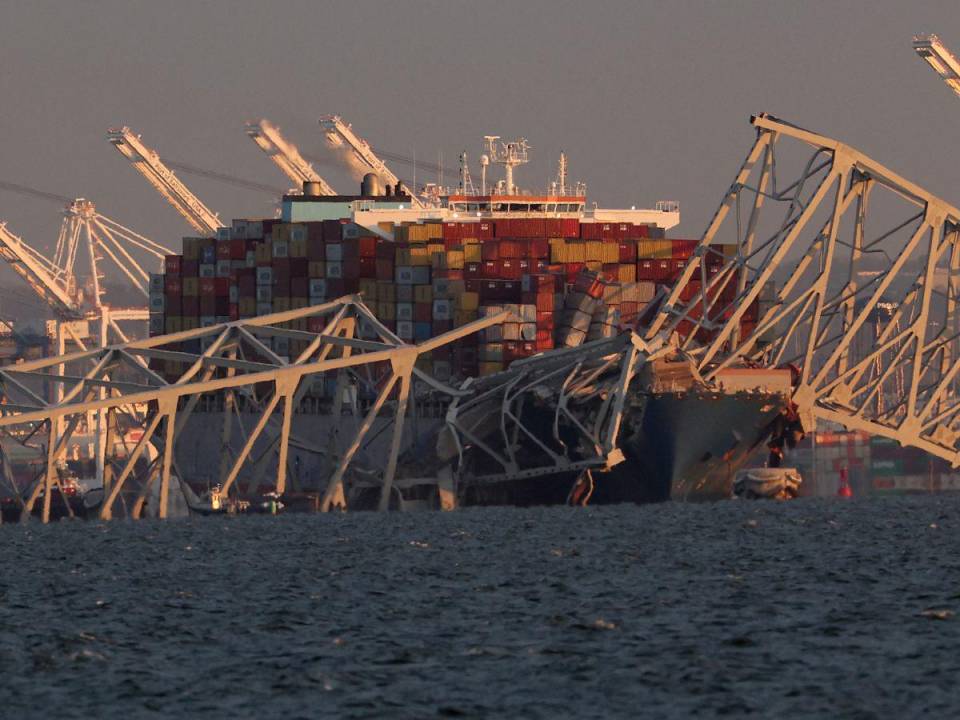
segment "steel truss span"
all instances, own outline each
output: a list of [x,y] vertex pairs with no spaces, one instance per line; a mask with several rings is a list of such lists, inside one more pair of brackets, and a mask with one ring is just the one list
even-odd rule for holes
[[[100,348],[0,369],[0,429],[5,442],[38,443],[46,449],[46,466],[22,495],[22,520],[29,518],[39,500],[44,523],[50,519],[51,496],[60,481],[57,469],[83,416],[100,410],[108,416],[107,429],[122,425],[143,429],[139,440],[119,457],[109,455],[117,444],[107,438],[108,458],[99,517],[111,519],[117,499],[128,483],[139,488],[130,515],[139,517],[154,484],[159,483],[157,516],[167,517],[170,494],[176,469],[175,447],[202,395],[218,394],[224,399],[221,434],[224,439],[219,472],[220,496],[228,496],[243,471],[267,472],[265,458],[276,459],[272,485],[280,495],[286,490],[290,442],[322,454],[334,449],[322,509],[345,506],[344,477],[378,417],[392,422],[390,445],[382,471],[381,509],[388,508],[409,405],[416,387],[422,384],[453,397],[460,393],[425,375],[414,366],[419,356],[505,319],[506,312],[479,320],[416,345],[407,345],[375,318],[357,296],[347,296],[326,304]],[[356,383],[360,375],[375,391],[375,399],[345,450],[319,446],[292,433],[292,417],[314,379],[324,374],[337,379],[333,415],[339,415],[348,383]],[[237,403],[259,411],[253,428],[240,428],[242,444],[231,448]],[[300,341],[304,350],[290,359],[278,356],[268,347],[275,336]],[[174,378],[157,373],[150,364],[157,360],[180,367]],[[184,352],[182,343],[198,342],[203,350]],[[252,452],[257,444],[264,450],[255,464]],[[3,462],[5,481],[13,484],[7,462]],[[309,323],[319,330],[315,332],[292,328]]]
[[[710,381],[723,368],[742,361],[762,367],[795,366],[797,374],[794,401],[808,429],[818,417],[919,447],[957,465],[960,412],[957,302],[960,286],[959,210],[853,148],[764,114],[751,119],[758,136],[689,263],[645,333],[646,341],[671,339],[694,357],[704,378]],[[755,324],[743,322],[750,305],[759,306]]]

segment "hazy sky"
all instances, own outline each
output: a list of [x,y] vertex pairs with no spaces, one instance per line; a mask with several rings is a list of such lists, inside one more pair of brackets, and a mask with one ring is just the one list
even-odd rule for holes
[[[658,199],[680,200],[683,221],[675,235],[699,236],[752,141],[749,114],[766,111],[855,146],[956,204],[960,202],[960,101],[913,52],[912,34],[933,31],[960,53],[960,5],[957,0],[832,2],[498,2],[492,1],[392,2],[79,0],[54,2],[0,0],[0,180],[93,199],[105,214],[176,248],[189,228],[104,139],[107,127],[127,123],[165,156],[283,188],[288,182],[243,133],[244,120],[269,117],[307,152],[323,152],[316,118],[323,113],[341,113],[372,145],[435,162],[439,150],[450,167],[463,148],[477,158],[484,134],[528,137],[534,160],[517,174],[521,186],[540,187],[553,175],[559,150],[568,152],[572,177],[586,181],[590,198],[606,206],[652,205]],[[58,205],[0,191],[0,219],[40,247],[54,240],[60,222]],[[182,174],[181,178],[223,218],[270,214],[271,197]],[[347,175],[329,166],[317,167],[336,187],[353,189]]]

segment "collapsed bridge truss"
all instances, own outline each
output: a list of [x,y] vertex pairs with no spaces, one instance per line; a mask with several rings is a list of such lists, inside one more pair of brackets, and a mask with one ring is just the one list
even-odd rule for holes
[[[695,252],[644,335],[647,340],[671,338],[694,357],[706,381],[731,364],[744,362],[764,367],[794,366],[798,375],[793,399],[809,430],[816,417],[922,448],[957,465],[960,427],[958,293],[960,289],[960,210],[843,143],[806,131],[765,114],[751,119],[758,136]],[[751,305],[759,309],[754,323],[744,322]]]
[[[286,491],[289,447],[294,441],[323,455],[331,450],[292,433],[292,415],[316,377],[328,373],[337,379],[333,415],[339,415],[347,385],[365,379],[376,397],[346,449],[330,459],[331,472],[323,501],[324,509],[344,505],[344,476],[377,418],[388,417],[393,427],[382,482],[381,508],[388,506],[409,405],[416,381],[456,397],[458,391],[443,385],[414,367],[419,356],[504,319],[504,313],[473,322],[417,345],[407,345],[377,320],[356,296],[348,296],[326,304],[10,366],[0,370],[3,402],[0,406],[0,428],[6,442],[41,442],[47,455],[44,470],[24,492],[21,519],[26,520],[40,500],[44,522],[50,518],[51,498],[60,481],[57,469],[80,422],[87,413],[103,410],[110,418],[106,427],[116,427],[118,415],[125,425],[143,429],[135,445],[107,459],[113,471],[105,479],[99,517],[111,518],[118,497],[131,477],[138,474],[139,491],[130,514],[139,518],[152,487],[159,480],[158,517],[167,517],[172,474],[177,473],[174,449],[202,395],[220,393],[224,398],[223,426],[210,431],[223,433],[218,494],[227,497],[259,440],[266,448],[260,456],[276,456],[274,488],[279,495]],[[228,447],[236,403],[240,400],[260,413],[238,449]],[[274,353],[269,341],[277,336],[301,343],[302,350],[289,360]],[[155,371],[151,364],[159,361],[179,367],[173,378]],[[142,468],[148,447],[155,450],[146,470]],[[111,453],[117,443],[107,441]],[[9,484],[8,463],[3,463]]]

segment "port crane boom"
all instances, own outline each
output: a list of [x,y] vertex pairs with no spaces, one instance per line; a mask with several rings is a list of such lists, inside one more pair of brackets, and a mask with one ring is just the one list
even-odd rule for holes
[[913,45],[915,52],[932,67],[955,93],[960,97],[960,62],[954,54],[944,46],[936,34],[914,36]]
[[[320,118],[320,125],[325,131],[328,143],[335,148],[347,147],[359,163],[378,175],[385,184],[396,186],[401,181],[374,152],[368,142],[355,134],[350,125],[346,123],[337,115],[325,115]],[[424,208],[424,203],[414,195],[411,188],[411,204],[418,208]]]
[[144,144],[138,135],[134,134],[128,127],[108,129],[108,139],[134,166],[198,232],[213,234],[222,226],[217,215],[204,205],[176,176],[173,172],[161,159],[158,153]]
[[67,319],[77,319],[83,316],[76,300],[69,291],[65,273],[56,265],[7,229],[5,222],[0,222],[0,256],[20,277],[24,279],[37,296],[49,306],[57,316]]
[[297,147],[287,140],[280,132],[278,128],[266,119],[262,119],[257,122],[246,124],[246,133],[274,162],[287,177],[300,188],[304,182],[319,183],[320,194],[328,196],[337,195],[336,191],[317,173],[309,162],[303,158]]

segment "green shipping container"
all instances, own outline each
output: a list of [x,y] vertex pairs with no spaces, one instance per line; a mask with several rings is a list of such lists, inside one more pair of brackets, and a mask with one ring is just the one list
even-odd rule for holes
[[873,458],[870,467],[871,475],[878,476],[891,476],[903,474],[903,463],[901,459],[885,458]]

